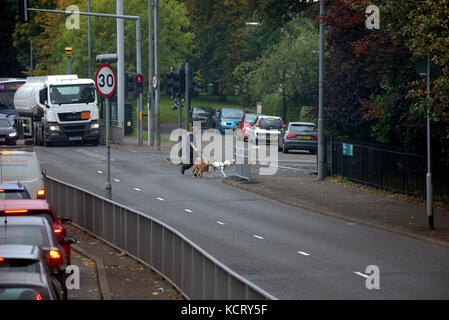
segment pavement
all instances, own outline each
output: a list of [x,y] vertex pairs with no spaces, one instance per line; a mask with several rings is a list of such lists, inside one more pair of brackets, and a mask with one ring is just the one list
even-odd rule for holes
[[[359,224],[380,229],[421,240],[449,247],[449,211],[434,207],[434,230],[429,229],[425,201],[421,201],[402,195],[366,186],[344,183],[337,179],[329,177],[322,181],[317,180],[316,176],[306,171],[296,170],[273,175],[251,175],[251,182],[235,177],[230,177],[221,180],[224,184],[251,192],[292,206],[329,216],[345,220],[351,223]],[[144,145],[148,152],[163,153],[168,154],[173,144],[162,140],[159,152],[154,146]],[[136,145],[136,138],[125,137],[124,145]]]

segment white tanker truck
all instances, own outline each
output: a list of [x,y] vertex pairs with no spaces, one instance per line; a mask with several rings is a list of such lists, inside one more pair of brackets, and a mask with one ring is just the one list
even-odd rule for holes
[[78,141],[87,142],[97,145],[100,139],[99,116],[95,85],[94,81],[90,79],[78,79],[78,75],[59,75],[55,76],[28,77],[23,85],[16,92],[14,98],[14,106],[18,114],[16,121],[16,127],[20,139],[33,139],[35,145],[41,145],[48,146],[55,142],[63,142]]

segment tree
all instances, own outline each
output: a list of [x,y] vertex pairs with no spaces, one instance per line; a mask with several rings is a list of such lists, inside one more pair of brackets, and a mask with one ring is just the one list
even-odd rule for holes
[[17,60],[17,50],[13,46],[13,40],[12,36],[16,22],[18,17],[17,13],[18,11],[17,4],[17,0],[4,0],[2,11],[0,13],[0,20],[2,23],[0,26],[0,37],[2,44],[0,48],[0,77],[20,77],[23,75],[21,73],[22,69],[19,64]]

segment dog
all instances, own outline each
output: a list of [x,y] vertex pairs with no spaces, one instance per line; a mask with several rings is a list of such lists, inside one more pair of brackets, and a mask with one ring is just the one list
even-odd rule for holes
[[213,174],[214,176],[216,171],[218,168],[225,179],[226,177],[226,176],[223,170],[226,167],[231,166],[231,161],[227,160],[223,162],[215,161],[217,162],[212,162],[210,165],[213,170]]
[[207,172],[209,177],[210,177],[210,171],[211,163],[206,161],[206,162],[201,161],[201,159],[199,158],[197,158],[194,163],[193,168],[192,177],[196,177],[200,176],[202,179],[204,171],[205,172]]

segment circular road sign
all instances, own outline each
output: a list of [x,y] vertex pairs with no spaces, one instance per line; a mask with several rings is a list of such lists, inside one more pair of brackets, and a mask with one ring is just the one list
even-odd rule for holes
[[152,81],[152,85],[154,90],[155,89],[156,91],[158,84],[158,80],[156,75],[154,75]]
[[103,64],[98,69],[96,74],[95,81],[97,90],[102,97],[107,98],[111,97],[115,93],[117,85],[117,79],[116,74],[112,66],[108,64]]

